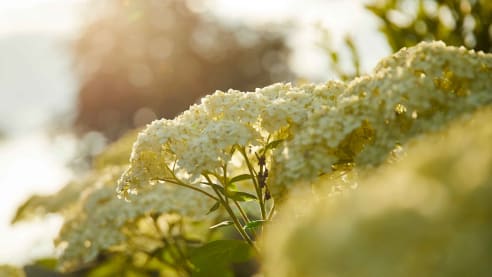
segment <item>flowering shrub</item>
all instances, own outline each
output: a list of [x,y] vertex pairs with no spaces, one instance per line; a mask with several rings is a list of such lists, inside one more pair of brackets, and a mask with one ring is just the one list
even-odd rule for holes
[[[192,218],[196,220],[206,220],[205,211],[213,204],[208,198],[189,190],[167,184],[150,188],[141,195],[130,205],[116,198],[114,194],[115,173],[121,174],[122,170],[117,168],[112,172],[99,178],[100,182],[102,178],[105,184],[95,187],[91,190],[85,190],[86,196],[82,200],[83,206],[78,207],[75,217],[66,220],[57,240],[58,245],[65,248],[59,262],[64,269],[72,269],[81,264],[85,264],[94,260],[104,250],[113,248],[131,243],[132,235],[128,236],[128,233],[123,231],[129,227],[126,223],[138,221],[145,215],[156,215],[146,220],[156,220],[162,214],[169,214],[178,213],[179,217]],[[162,220],[171,219],[175,221],[175,217],[166,217],[157,222],[162,224]]]
[[[83,267],[108,255],[122,256],[114,274],[123,274],[121,270],[152,270],[174,276],[186,275],[205,276],[231,276],[230,264],[247,261],[263,250],[256,239],[272,219],[282,199],[297,198],[298,193],[314,183],[322,187],[313,198],[327,202],[324,193],[338,187],[355,188],[357,184],[356,172],[379,165],[405,148],[409,140],[443,129],[449,122],[492,102],[492,55],[444,45],[440,42],[424,42],[412,48],[404,49],[380,62],[372,74],[345,83],[333,81],[318,85],[310,84],[298,86],[278,83],[252,92],[217,91],[172,120],[163,119],[152,122],[138,136],[129,155],[130,161],[126,162],[132,140],[127,137],[117,142],[96,159],[92,172],[85,178],[71,184],[54,196],[32,198],[20,209],[16,219],[21,220],[44,212],[62,212],[66,219],[56,243],[62,251],[59,262],[60,268],[70,271]],[[282,254],[273,252],[271,260],[288,261],[289,250],[284,247],[296,229],[308,228],[311,223],[307,217],[283,236],[279,236]],[[292,263],[293,269],[282,267],[277,271],[300,276],[295,266],[307,267],[312,253],[299,251],[298,263]],[[245,242],[214,239],[231,237],[221,228],[232,225]],[[266,254],[275,249],[273,235],[266,235]],[[113,196],[116,178],[118,195],[127,202]],[[308,215],[318,209],[307,209]],[[313,202],[309,195],[306,203]],[[358,201],[369,203],[371,199]],[[211,230],[202,228],[212,225]]]
[[321,201],[308,196],[310,205],[299,206],[299,199],[294,194],[277,219],[266,231],[264,253],[264,271],[266,276],[340,276],[488,276],[492,275],[490,246],[492,242],[492,211],[490,201],[492,194],[492,129],[490,123],[492,112],[490,108],[472,116],[463,118],[454,123],[451,128],[417,142],[408,149],[406,157],[397,163],[379,168],[366,177],[359,180],[360,188],[344,196]]
[[414,136],[438,129],[447,122],[466,112],[473,110],[492,101],[490,90],[492,60],[490,55],[468,51],[463,48],[447,47],[441,42],[423,43],[411,48],[404,49],[380,62],[372,74],[358,78],[344,85],[340,85],[335,89],[325,88],[323,95],[327,98],[332,98],[331,103],[316,101],[319,105],[304,123],[296,129],[293,136],[275,154],[275,184],[282,189],[296,183],[300,179],[312,180],[321,174],[330,172],[333,166],[342,163],[354,163],[359,166],[380,164],[392,150],[401,145]]
[[[258,200],[261,212],[261,221],[269,220],[264,209],[271,196],[270,188],[275,192],[285,190],[303,180],[312,180],[321,174],[329,173],[340,164],[375,165],[383,161],[392,150],[416,135],[435,130],[457,116],[491,102],[490,85],[492,62],[490,55],[453,47],[447,47],[441,42],[424,43],[412,48],[403,49],[394,55],[380,62],[372,75],[362,77],[347,83],[331,82],[321,85],[306,85],[295,87],[289,84],[277,84],[247,93],[231,90],[226,93],[219,91],[202,99],[201,104],[192,106],[189,110],[172,120],[158,120],[149,125],[139,136],[134,145],[130,160],[130,166],[119,181],[119,192],[124,195],[136,193],[139,188],[158,182],[168,182],[198,191],[213,199],[226,208],[244,239],[250,241],[249,235],[242,230],[251,221],[244,215],[245,226],[240,224],[228,204],[228,199],[231,195],[239,193]],[[235,190],[234,181],[249,181],[257,195]],[[259,164],[257,169],[252,166],[254,160]],[[269,169],[272,174],[267,180]],[[241,212],[240,203],[236,205]]]

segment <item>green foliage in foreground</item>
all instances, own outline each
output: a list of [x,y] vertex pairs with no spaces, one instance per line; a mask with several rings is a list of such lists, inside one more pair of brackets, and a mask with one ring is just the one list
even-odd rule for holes
[[220,276],[228,277],[233,275],[234,277],[231,265],[247,262],[256,256],[252,248],[246,242],[235,240],[219,240],[217,241],[213,241],[191,252],[190,259],[191,263],[196,267],[192,275],[197,277]]
[[22,270],[22,269],[12,266],[8,265],[0,265],[0,276],[5,277],[25,277],[25,273]]

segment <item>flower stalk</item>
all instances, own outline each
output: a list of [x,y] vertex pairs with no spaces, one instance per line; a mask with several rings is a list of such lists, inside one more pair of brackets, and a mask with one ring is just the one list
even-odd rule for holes
[[254,168],[253,167],[247,155],[244,147],[240,147],[239,150],[242,155],[244,158],[248,170],[252,177],[252,179],[259,202],[259,203],[261,214],[262,221],[266,219],[266,211],[264,198],[262,192],[262,188],[261,188],[259,183],[258,182],[258,175]]
[[256,246],[252,240],[243,228],[243,227],[239,221],[239,220],[231,208],[229,204],[225,199],[226,195],[223,196],[221,192],[214,186],[212,185],[214,184],[208,175],[204,175],[205,177],[216,194],[222,206],[224,207],[231,218],[236,229],[244,240],[257,251],[258,251],[257,247]]

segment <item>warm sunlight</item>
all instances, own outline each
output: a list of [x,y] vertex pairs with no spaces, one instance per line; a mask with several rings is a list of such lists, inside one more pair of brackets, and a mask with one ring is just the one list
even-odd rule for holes
[[483,0],[266,0],[0,0],[0,227],[0,277],[69,276],[263,277],[385,276],[492,276],[491,261],[492,133],[487,123],[492,119],[492,2]]
[[0,35],[14,34],[20,32],[64,33],[69,33],[80,24],[80,9],[86,4],[87,0],[22,0],[18,1],[2,0],[0,3]]

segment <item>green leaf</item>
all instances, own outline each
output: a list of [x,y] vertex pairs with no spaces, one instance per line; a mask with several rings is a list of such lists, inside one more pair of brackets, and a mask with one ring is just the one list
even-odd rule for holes
[[253,179],[251,178],[253,177],[249,174],[244,174],[236,176],[229,180],[229,183],[233,183],[241,181]]
[[35,260],[34,263],[37,266],[41,267],[45,269],[51,270],[55,270],[56,268],[57,262],[58,260],[54,258],[42,258]]
[[255,220],[253,221],[252,221],[246,224],[243,228],[244,230],[251,229],[259,227],[269,221],[265,220]]
[[267,150],[276,148],[276,147],[285,140],[281,139],[280,140],[276,140],[269,143],[265,146],[265,151],[267,151]]
[[277,147],[280,143],[284,141],[284,139],[279,139],[281,140],[276,140],[269,143],[266,146],[259,149],[258,152],[254,153],[257,155],[258,158],[258,153],[261,153],[259,154],[264,155],[269,149],[273,149]]
[[257,200],[257,196],[254,195],[249,193],[236,191],[228,191],[228,195],[227,196],[232,199],[241,202],[245,202],[255,200]]
[[233,222],[231,221],[225,221],[221,222],[210,227],[209,229],[214,229],[223,227],[228,226],[233,224]]
[[210,209],[206,214],[208,215],[209,214],[217,210],[220,206],[220,202],[216,202]]
[[238,240],[217,240],[204,245],[201,247],[191,251],[190,256],[191,263],[195,266],[195,271],[191,276],[198,277],[216,276],[225,277],[233,277],[232,265],[238,263],[246,262],[254,258],[255,253],[251,246],[246,243],[246,242]]
[[257,197],[254,195],[249,193],[237,191],[235,191],[233,186],[228,186],[227,192],[222,186],[214,183],[207,183],[209,182],[203,184],[205,184],[211,186],[219,191],[224,195],[231,199],[242,202],[248,201],[257,200]]
[[222,193],[223,194],[225,194],[225,191],[223,187],[219,185],[214,183],[203,182],[201,183],[212,187],[216,189]]
[[120,255],[109,256],[111,257],[101,263],[98,263],[95,267],[90,269],[86,276],[90,277],[111,276],[124,276],[126,270],[128,265],[129,265],[127,257]]
[[207,215],[217,210],[220,206],[220,202],[218,200],[209,210],[207,213]]

